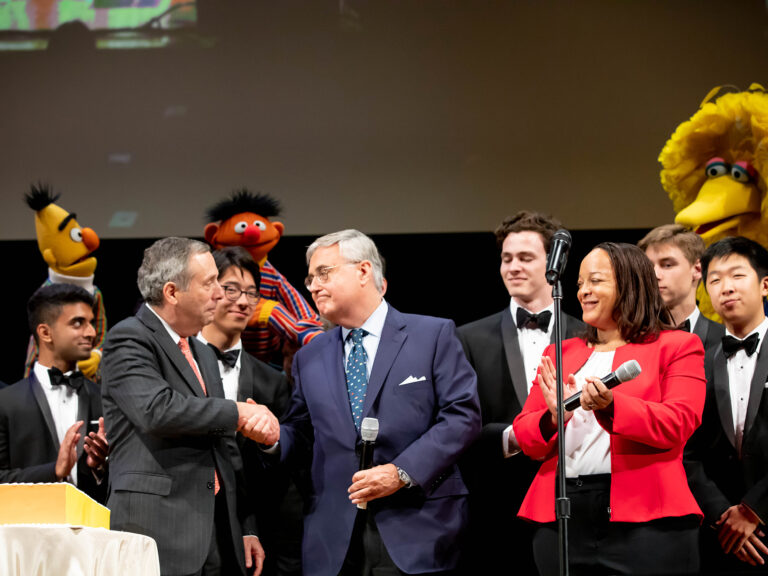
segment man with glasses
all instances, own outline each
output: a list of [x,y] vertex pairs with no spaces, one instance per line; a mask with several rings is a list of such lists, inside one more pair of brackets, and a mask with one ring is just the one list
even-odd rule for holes
[[[250,398],[265,406],[279,418],[283,415],[290,399],[290,386],[285,376],[243,349],[241,337],[259,301],[260,269],[246,250],[240,247],[230,247],[215,251],[213,255],[224,297],[217,302],[212,322],[204,327],[198,337],[215,352],[224,388],[225,398],[243,402]],[[301,501],[294,483],[290,481],[283,467],[270,465],[267,457],[257,444],[238,434],[237,440],[243,459],[246,480],[248,507],[257,520],[260,544],[254,544],[257,548],[259,569],[264,561],[263,575],[277,574],[279,564],[281,574],[300,572]],[[290,489],[290,497],[283,499]]]
[[[345,230],[318,238],[307,250],[309,273],[306,283],[321,316],[338,325],[299,350],[292,365],[296,388],[281,430],[280,446],[282,458],[311,457],[312,501],[305,519],[303,566],[305,575],[440,574],[455,569],[459,557],[458,543],[467,519],[466,488],[456,465],[457,458],[479,433],[480,421],[475,374],[465,358],[450,320],[400,313],[382,299],[386,288],[381,257],[373,241],[357,230]],[[371,469],[360,470],[361,428],[366,429],[365,417],[378,419],[378,429]]]

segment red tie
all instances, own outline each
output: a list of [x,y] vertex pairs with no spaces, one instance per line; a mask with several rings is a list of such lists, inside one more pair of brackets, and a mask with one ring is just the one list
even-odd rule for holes
[[[207,396],[207,388],[195,362],[187,339],[185,338],[180,338],[178,345],[182,353],[183,354],[193,370],[200,384],[205,395]],[[217,471],[215,471],[214,486],[214,495],[218,494],[220,487],[219,479]]]

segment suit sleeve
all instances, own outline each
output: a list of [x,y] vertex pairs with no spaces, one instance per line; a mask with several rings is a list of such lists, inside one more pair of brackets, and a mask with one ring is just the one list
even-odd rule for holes
[[11,468],[10,465],[10,437],[8,417],[4,410],[0,412],[0,483],[19,483],[26,482],[30,483],[45,482],[57,482],[55,471],[55,459],[54,461],[24,468]]
[[452,322],[445,322],[441,326],[436,340],[432,366],[432,375],[436,401],[436,412],[432,426],[393,460],[394,464],[407,472],[417,484],[427,489],[449,466],[455,463],[459,456],[480,434],[481,420],[477,388],[477,378],[463,352]]
[[304,465],[309,462],[312,454],[314,439],[314,433],[310,415],[303,392],[302,384],[300,354],[295,354],[292,366],[292,374],[294,378],[294,388],[287,411],[282,419],[279,444],[281,461]]
[[[550,413],[538,384],[532,387],[522,411],[514,420],[514,431],[519,445],[524,454],[535,460],[543,460],[555,455],[557,451],[557,433],[546,439],[542,433],[541,424],[543,418],[550,418]],[[551,346],[546,352],[552,351]]]
[[661,449],[671,449],[685,444],[701,423],[706,391],[706,382],[704,376],[704,349],[698,337],[681,333],[682,339],[676,338],[658,345],[663,347],[659,359],[661,366],[655,367],[659,374],[659,387],[661,395],[660,401],[652,401],[625,393],[620,387],[613,390],[613,417],[602,411],[596,411],[595,415],[601,425],[612,434]]
[[102,389],[105,396],[109,396],[132,423],[142,432],[160,436],[219,435],[232,432],[237,428],[238,412],[234,402],[221,398],[205,398],[184,395],[173,388],[159,369],[155,351],[142,335],[126,326],[118,325],[110,332],[106,341],[102,363]]

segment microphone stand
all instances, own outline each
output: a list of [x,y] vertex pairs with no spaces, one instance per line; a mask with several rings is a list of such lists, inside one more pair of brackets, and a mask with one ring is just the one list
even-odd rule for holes
[[563,381],[562,364],[562,336],[561,309],[563,295],[561,281],[557,278],[554,282],[550,282],[553,286],[552,294],[554,302],[554,327],[556,363],[557,422],[558,448],[557,484],[555,505],[558,528],[558,539],[559,575],[568,576],[569,572],[568,565],[568,520],[570,516],[570,501],[566,494],[565,458]]

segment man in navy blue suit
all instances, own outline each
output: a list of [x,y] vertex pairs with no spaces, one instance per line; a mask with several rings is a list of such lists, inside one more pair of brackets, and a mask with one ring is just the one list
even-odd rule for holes
[[[467,361],[450,320],[399,313],[382,298],[385,291],[382,260],[372,240],[356,230],[346,230],[318,238],[307,250],[309,274],[305,282],[321,315],[337,326],[298,351],[294,361],[295,389],[279,442],[283,459],[312,455],[312,495],[305,523],[303,565],[307,576],[441,573],[453,570],[458,560],[459,543],[467,516],[467,491],[455,461],[476,438],[481,428],[475,374]],[[365,417],[378,418],[379,427],[372,467],[359,472],[360,424]]]

